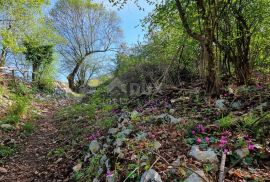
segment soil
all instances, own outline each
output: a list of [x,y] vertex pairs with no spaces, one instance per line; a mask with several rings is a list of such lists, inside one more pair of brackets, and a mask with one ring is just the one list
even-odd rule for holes
[[31,182],[36,181],[41,182],[70,181],[69,175],[71,171],[72,167],[70,163],[60,158],[56,160],[48,155],[52,151],[57,148],[58,142],[58,130],[56,124],[53,120],[54,113],[57,109],[55,105],[51,104],[45,108],[42,113],[43,117],[39,120],[34,123],[36,128],[33,134],[19,142],[18,151],[15,155],[8,159],[7,163],[0,167],[6,168],[7,173],[3,174],[0,173],[0,181],[5,182]]

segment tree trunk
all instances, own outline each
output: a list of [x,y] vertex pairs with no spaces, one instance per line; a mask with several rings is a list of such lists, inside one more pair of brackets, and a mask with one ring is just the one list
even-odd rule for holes
[[[0,67],[4,67],[5,65],[6,55],[7,53],[6,48],[2,48],[0,58]],[[2,71],[0,68],[0,73]]]
[[38,70],[38,68],[37,63],[36,65],[33,61],[32,68],[32,82],[35,82],[36,80],[36,74]]
[[220,83],[219,79],[217,75],[216,69],[216,64],[213,51],[213,47],[211,42],[206,42],[204,45],[204,50],[205,52],[203,60],[204,63],[207,63],[207,67],[206,82],[206,91],[211,95],[218,95],[219,93],[220,87]]
[[78,91],[75,85],[75,76],[79,69],[82,63],[82,61],[78,61],[80,62],[77,62],[75,67],[72,72],[68,75],[67,80],[68,78],[69,87],[72,91],[76,92]]
[[238,50],[238,54],[236,59],[235,62],[235,72],[237,80],[237,83],[240,85],[247,84],[249,81],[250,71],[249,60],[250,42],[250,36],[246,37],[243,35],[244,37],[240,38],[240,41],[242,42],[239,42],[237,50]]

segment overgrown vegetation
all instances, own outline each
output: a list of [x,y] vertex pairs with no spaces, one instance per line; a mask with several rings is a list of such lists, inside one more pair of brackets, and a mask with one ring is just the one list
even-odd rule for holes
[[[270,135],[269,131],[270,91],[270,57],[269,50],[270,0],[167,0],[161,1],[147,0],[145,5],[154,8],[141,21],[141,26],[146,34],[142,42],[136,44],[124,43],[118,13],[102,3],[85,0],[58,0],[48,7],[50,1],[40,0],[22,0],[0,1],[0,153],[1,175],[0,180],[10,178],[22,181],[26,179],[53,181],[142,181],[190,181],[191,177],[206,181],[264,181],[269,179],[270,156],[269,151]],[[115,6],[121,9],[128,3],[134,3],[139,9],[143,9],[139,0],[108,0]],[[16,155],[23,167],[8,162],[11,155]],[[66,78],[69,89],[55,79],[57,74],[60,80]],[[71,98],[74,92],[78,92],[77,98]],[[24,175],[25,169],[29,170],[30,176]]]

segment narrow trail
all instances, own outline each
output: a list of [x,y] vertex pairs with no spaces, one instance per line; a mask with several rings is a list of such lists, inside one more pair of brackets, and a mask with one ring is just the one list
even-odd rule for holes
[[15,154],[4,166],[8,172],[0,177],[0,181],[7,182],[32,182],[36,181],[41,182],[67,181],[70,181],[67,177],[67,168],[63,167],[60,161],[52,161],[48,155],[48,153],[57,147],[57,142],[58,130],[53,120],[53,115],[56,109],[55,106],[50,106],[42,111],[43,117],[39,120],[35,122],[36,131],[30,136],[25,138],[19,145],[18,153]]

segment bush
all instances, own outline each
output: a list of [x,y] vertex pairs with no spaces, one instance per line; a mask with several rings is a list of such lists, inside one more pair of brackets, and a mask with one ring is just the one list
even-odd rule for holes
[[55,86],[55,82],[56,68],[55,61],[52,62],[52,63],[45,65],[41,73],[40,72],[39,78],[37,82],[38,88],[39,88],[46,91],[51,91],[53,90]]
[[20,96],[16,95],[14,98],[15,102],[9,109],[8,114],[11,115],[16,115],[20,117],[22,117],[27,111],[29,107],[30,101],[30,99],[29,98],[24,96]]
[[184,81],[190,82],[197,77],[190,71],[186,69],[182,69],[177,67],[174,65],[169,66],[168,64],[164,63],[142,63],[137,65],[136,65],[131,68],[125,72],[118,75],[118,77],[123,84],[126,84],[128,89],[132,88],[132,85],[136,84],[140,85],[141,90],[142,89],[148,89],[144,87],[156,87],[161,85],[159,84],[166,85],[179,85]]
[[2,120],[4,123],[16,125],[20,122],[20,117],[17,115],[9,115],[7,116]]

